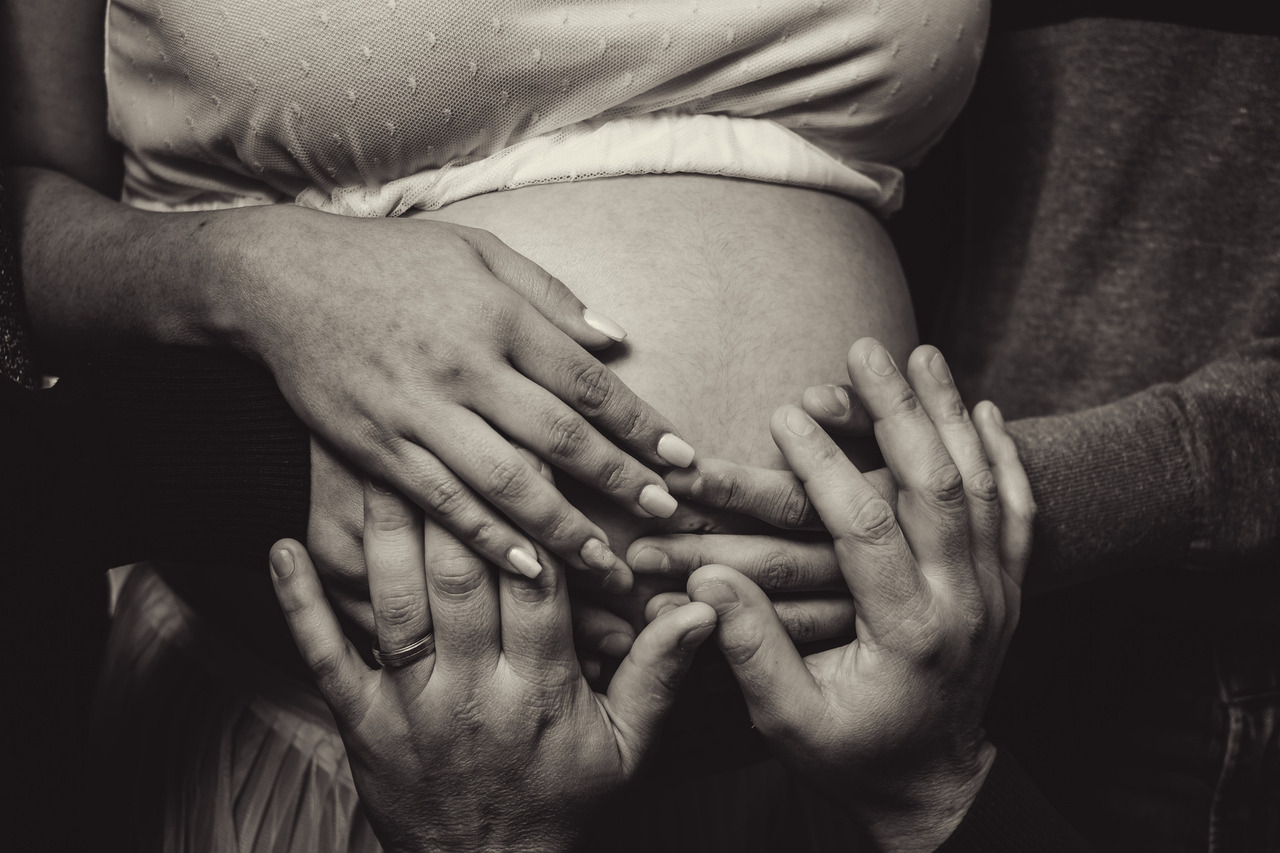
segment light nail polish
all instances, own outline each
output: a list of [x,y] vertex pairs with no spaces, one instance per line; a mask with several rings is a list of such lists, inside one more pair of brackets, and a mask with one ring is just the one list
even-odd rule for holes
[[542,572],[542,567],[533,553],[526,549],[519,547],[514,547],[507,552],[507,559],[514,568],[523,575],[529,578],[535,578]]
[[627,336],[627,332],[618,323],[604,315],[587,307],[583,312],[583,320],[595,330],[607,336],[616,342],[622,342]]
[[792,407],[787,412],[785,418],[786,424],[789,430],[795,434],[801,436],[807,436],[813,433],[817,426],[816,422],[802,410],[798,408]]
[[694,448],[682,439],[672,433],[666,433],[660,439],[657,446],[658,455],[669,464],[677,467],[684,468],[692,464],[695,454]]
[[694,469],[680,469],[666,473],[664,478],[669,490],[676,494],[688,497],[695,497],[702,491],[702,473]]
[[931,373],[939,384],[946,386],[950,386],[954,383],[947,364],[941,353],[935,353],[929,362],[929,368]]
[[660,518],[668,518],[676,511],[678,504],[675,498],[657,485],[650,484],[645,486],[640,493],[638,501],[640,507],[653,516]]
[[893,360],[885,348],[881,345],[877,344],[871,349],[866,358],[866,363],[869,369],[874,373],[881,376],[888,376],[894,371],[895,367]]

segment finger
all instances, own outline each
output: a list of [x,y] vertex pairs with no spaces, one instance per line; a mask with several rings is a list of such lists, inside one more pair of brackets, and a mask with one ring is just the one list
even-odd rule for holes
[[871,418],[856,397],[852,395],[850,386],[842,384],[829,384],[808,387],[802,394],[801,406],[830,434],[863,438],[872,436],[873,426]]
[[501,655],[500,616],[497,587],[491,567],[442,527],[429,521],[425,525],[426,570],[428,597],[436,643],[436,667],[471,673],[492,672]]
[[618,744],[628,773],[633,772],[658,739],[664,721],[674,703],[680,682],[687,671],[697,649],[714,630],[717,616],[709,606],[695,602],[668,612],[644,628],[636,640],[630,652],[620,665],[609,686],[606,707],[617,730]]
[[[364,486],[364,523],[363,544],[378,647],[386,654],[420,642],[432,629],[431,615],[428,605],[422,523],[417,508],[379,483],[366,480]],[[393,670],[396,677],[409,682],[425,684],[433,663],[429,660],[420,665],[400,667]]]
[[535,578],[529,579],[503,575],[498,577],[503,655],[511,669],[519,676],[547,689],[578,681],[580,671],[573,636],[573,624],[563,572],[553,567]]
[[835,555],[842,575],[857,604],[859,616],[858,635],[864,639],[874,639],[896,627],[905,618],[919,611],[920,603],[929,601],[929,590],[896,519],[893,506],[878,493],[839,448],[802,409],[786,405],[775,412],[770,425],[774,440],[789,464],[804,483],[810,497],[834,541]]
[[1021,587],[1032,550],[1032,538],[1036,507],[1029,479],[1020,460],[1016,445],[1006,429],[1003,418],[998,408],[989,402],[983,402],[976,407],[974,415],[978,430],[987,452],[995,479],[1002,512],[1001,547],[1001,560],[1007,574],[1017,586]]
[[[453,408],[436,418],[431,431],[437,435],[447,433],[449,441],[435,442],[432,436],[422,436],[423,443],[441,446],[441,461],[486,499],[551,551],[581,568],[616,574],[629,580],[630,570],[609,548],[607,535],[574,506],[515,448],[478,415],[463,408]],[[531,566],[524,574],[536,575]]]
[[637,573],[681,577],[686,577],[701,566],[712,564],[730,565],[768,592],[794,592],[847,589],[831,541],[803,541],[754,535],[712,534],[674,534],[635,539],[628,552],[628,561]]
[[595,652],[610,658],[621,660],[629,651],[634,641],[635,631],[627,620],[596,603],[570,594],[570,611],[572,620],[574,640],[579,652],[586,651]]
[[291,634],[320,691],[341,725],[354,724],[365,715],[371,681],[377,677],[363,662],[358,653],[345,638],[324,596],[318,576],[306,550],[296,540],[284,539],[272,545],[270,562],[273,585]]
[[[486,503],[441,460],[417,442],[402,438],[389,442],[385,450],[375,457],[378,461],[370,465],[371,471],[415,503],[429,516],[471,547],[482,557],[506,571],[528,576],[541,571],[536,549],[529,539]],[[562,559],[576,558],[581,565],[581,557],[574,554],[567,555],[556,552]]]
[[840,639],[850,643],[856,636],[856,609],[853,599],[846,594],[840,597],[833,596],[775,600],[773,604],[779,619],[792,642],[799,645]]
[[668,493],[663,479],[605,438],[580,415],[553,395],[518,374],[508,373],[505,380],[487,391],[488,397],[504,401],[502,409],[480,410],[495,427],[551,464],[627,508],[632,514],[648,518],[670,516],[678,504]]
[[[810,501],[801,481],[790,471],[754,468],[716,459],[702,459],[695,468],[671,471],[664,477],[668,486],[677,497],[690,499],[705,506],[748,515],[782,529],[801,530],[822,530],[822,523]],[[896,485],[887,469],[876,469],[863,475],[890,502],[896,501]],[[725,562],[731,565],[737,564],[726,560],[709,560],[705,562]]]
[[665,592],[654,596],[646,603],[644,614],[646,623],[653,622],[664,613],[688,604],[691,600],[686,592]]
[[703,459],[693,468],[673,470],[664,477],[673,495],[692,499],[703,506],[745,514],[779,528],[793,530],[821,529],[820,520],[810,504],[801,482],[791,472],[750,467],[715,459]]
[[990,601],[1000,588],[999,552],[1000,511],[996,486],[984,447],[968,411],[955,385],[945,359],[935,347],[921,346],[913,352],[908,363],[908,375],[926,413],[960,473],[969,520],[970,546],[986,600]]
[[621,446],[630,451],[643,463],[651,465],[687,467],[693,462],[695,451],[678,433],[668,420],[636,395],[606,366],[561,335],[547,333],[526,321],[518,334],[519,341],[508,354],[517,370],[554,394]]
[[885,348],[872,338],[864,338],[854,343],[847,357],[852,386],[874,420],[876,437],[886,463],[899,485],[897,519],[920,565],[958,588],[973,587],[973,571],[969,556],[968,520],[961,475],[916,395]]
[[606,348],[625,339],[627,333],[619,324],[602,313],[586,307],[565,284],[528,258],[513,250],[490,232],[467,228],[462,234],[477,251],[495,277],[517,292],[558,328],[583,347],[595,350]]
[[811,716],[822,701],[820,689],[786,633],[772,605],[761,590],[740,574],[726,566],[708,566],[698,570],[689,580],[688,591],[694,601],[711,605],[717,616],[716,640],[744,694],[753,723],[767,737],[783,737]]

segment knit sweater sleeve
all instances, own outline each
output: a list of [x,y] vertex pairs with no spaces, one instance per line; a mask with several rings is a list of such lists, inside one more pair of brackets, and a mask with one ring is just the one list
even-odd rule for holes
[[1082,572],[1102,574],[1117,568],[1166,564],[1200,564],[1212,568],[1261,569],[1280,567],[1280,519],[1275,496],[1280,493],[1280,337],[1258,340],[1200,368],[1176,384],[1162,384],[1104,406],[1072,414],[1023,420],[1009,425],[1037,498],[1036,543],[1029,575],[1039,589],[1084,579]]
[[1033,850],[1042,853],[1087,853],[1091,848],[1039,792],[1012,755],[1004,749],[998,749],[995,761],[977,798],[952,836],[938,849],[938,853],[1022,853]]
[[53,390],[33,393],[46,396],[39,408],[47,457],[44,487],[53,506],[64,505],[81,520],[81,534],[59,541],[67,562],[98,569],[142,559],[171,559],[264,566],[270,543],[282,536],[305,538],[309,506],[310,456],[309,433],[293,414],[266,370],[241,358],[209,351],[176,348],[155,348],[97,357],[67,374]]

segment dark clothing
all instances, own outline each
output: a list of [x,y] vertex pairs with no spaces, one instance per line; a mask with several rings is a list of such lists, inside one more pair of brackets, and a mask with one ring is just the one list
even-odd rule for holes
[[[943,296],[920,309],[930,320],[925,337],[945,351],[966,400],[995,400],[1011,423],[1040,508],[1027,602],[990,716],[992,737],[1017,753],[1028,775],[1075,828],[1100,849],[1120,851],[1280,851],[1280,597],[1280,195],[1280,37],[1235,33],[1229,2],[1218,30],[1112,16],[1072,20],[1063,6],[1003,4],[999,2],[982,74],[942,165],[964,175],[964,185],[932,197],[963,215],[964,231],[932,280],[915,268],[909,239],[901,249],[914,283]],[[1050,830],[1040,843],[1001,841],[1002,807],[976,808],[947,850],[1049,850],[1058,835]],[[905,214],[931,197],[919,184],[909,185]],[[1152,13],[1153,3],[1104,4]],[[1199,4],[1199,24],[1213,17],[1211,4]]]

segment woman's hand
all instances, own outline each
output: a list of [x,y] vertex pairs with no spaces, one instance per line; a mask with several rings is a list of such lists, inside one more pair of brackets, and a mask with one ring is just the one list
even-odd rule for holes
[[449,533],[428,520],[425,530],[415,507],[395,495],[365,487],[364,547],[379,647],[389,653],[431,636],[435,651],[408,665],[370,671],[339,629],[305,549],[288,539],[274,545],[270,560],[276,591],[293,635],[340,727],[361,798],[376,833],[388,851],[560,850],[571,846],[591,809],[631,779],[656,738],[694,651],[714,628],[715,615],[707,605],[694,603],[670,610],[642,631],[604,696],[592,693],[579,669],[563,574],[554,566],[532,579],[494,571]]
[[513,441],[641,515],[666,516],[676,504],[652,466],[688,465],[694,454],[665,419],[639,399],[582,346],[600,348],[624,337],[614,323],[584,308],[563,284],[485,231],[426,220],[358,220],[301,209],[237,211],[241,262],[215,323],[219,334],[265,361],[301,418],[360,468],[390,482],[487,559],[530,575],[539,570],[534,548],[503,516],[571,566],[612,573],[614,590],[629,586],[629,569],[609,550],[607,537],[513,449]]
[[855,607],[857,639],[848,645],[801,659],[762,590],[737,571],[721,566],[702,567],[689,578],[688,595],[715,608],[720,619],[716,638],[745,693],[754,723],[783,761],[851,810],[884,850],[933,850],[949,836],[974,800],[995,755],[981,728],[984,709],[1018,616],[1021,582],[1029,552],[1033,506],[1028,482],[994,406],[979,405],[971,422],[938,351],[922,347],[911,357],[909,385],[880,344],[866,338],[854,345],[849,358],[852,385],[875,423],[875,433],[897,488],[897,511],[806,413],[795,406],[778,410],[771,424],[774,438],[835,541],[834,553]]

